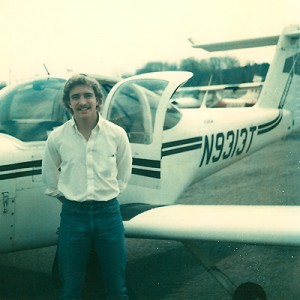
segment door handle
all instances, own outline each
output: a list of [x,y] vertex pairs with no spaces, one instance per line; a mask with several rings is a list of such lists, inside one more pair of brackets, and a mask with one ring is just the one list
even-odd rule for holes
[[7,213],[8,212],[9,196],[9,192],[2,192],[3,206],[3,213]]

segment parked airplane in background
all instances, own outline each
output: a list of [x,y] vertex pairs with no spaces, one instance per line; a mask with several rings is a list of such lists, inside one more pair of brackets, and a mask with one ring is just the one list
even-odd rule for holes
[[[119,196],[127,237],[170,239],[180,240],[195,253],[191,240],[210,240],[252,243],[300,245],[300,207],[260,206],[227,206],[175,205],[178,198],[189,185],[202,179],[291,133],[295,126],[295,104],[300,101],[298,90],[300,81],[299,44],[300,26],[288,26],[279,38],[275,56],[256,104],[251,107],[180,109],[171,103],[172,97],[178,88],[193,75],[188,72],[162,72],[138,75],[118,82],[98,78],[103,88],[112,88],[107,96],[102,113],[104,117],[126,129],[131,144],[133,156],[133,166],[131,180],[127,190]],[[59,224],[60,203],[44,194],[44,188],[41,178],[41,160],[47,135],[55,127],[66,121],[70,116],[63,108],[60,100],[65,79],[50,77],[39,79],[4,88],[0,93],[0,154],[0,188],[2,207],[0,214],[0,253],[53,245],[57,242],[56,230]],[[259,45],[266,45],[261,42],[271,40],[259,38]],[[227,288],[233,295],[233,288]],[[250,41],[255,44],[256,39]]]
[[179,88],[171,99],[171,103],[180,108],[206,108],[245,107],[249,107],[254,105],[257,101],[259,97],[263,84],[262,82],[253,82],[249,83],[234,84],[216,85],[206,86],[192,87],[183,87]]

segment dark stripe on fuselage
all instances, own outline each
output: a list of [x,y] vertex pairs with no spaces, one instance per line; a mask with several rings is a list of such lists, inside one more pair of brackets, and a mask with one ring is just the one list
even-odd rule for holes
[[[181,140],[164,143],[162,145],[162,150],[161,157],[176,154],[193,150],[198,149],[202,147],[202,137],[197,137]],[[133,163],[132,174],[147,177],[159,179],[161,178],[161,160],[151,160],[145,159],[133,158]]]
[[[160,179],[160,173],[161,161],[157,160],[142,159],[138,158],[133,158],[133,163],[132,174],[137,175],[142,175],[140,176],[155,178]],[[149,169],[150,167],[151,169],[151,170]]]
[[0,180],[5,180],[15,178],[26,177],[30,176],[39,175],[43,172],[42,171],[41,169],[36,169],[38,170],[23,171],[12,173],[11,173],[0,175]]
[[159,171],[161,170],[158,171],[142,169],[138,169],[133,167],[132,170],[132,174],[137,175],[142,175],[140,176],[155,178],[160,179],[161,172]]
[[[42,160],[34,160],[36,161],[31,161],[23,162],[12,164],[4,165],[0,166],[0,172],[15,171],[15,172],[8,173],[4,174],[0,174],[0,180],[5,180],[15,178],[26,177],[36,175],[40,175],[42,171],[41,170],[40,168],[42,164]],[[38,168],[40,169],[30,170],[21,170],[23,169],[27,169],[30,168]]]
[[163,149],[162,154],[162,156],[165,156],[172,155],[180,153],[189,151],[197,149],[200,149],[202,146],[202,144],[198,144],[196,145],[188,146],[175,149],[164,151]]
[[12,164],[4,165],[0,166],[0,172],[6,171],[10,171],[20,169],[36,167],[41,167],[42,163],[42,160],[34,160],[36,161],[31,161],[23,162]]
[[163,157],[165,156],[172,155],[184,152],[191,151],[196,149],[200,149],[202,146],[202,137],[194,137],[196,138],[192,138],[181,140],[171,142],[163,143],[162,146],[162,152],[161,156]]
[[256,134],[260,135],[268,132],[272,130],[278,126],[282,119],[283,115],[283,113],[281,109],[279,112],[279,115],[273,120],[269,122],[258,126],[258,133]]
[[200,142],[202,141],[202,137],[194,137],[196,138],[192,138],[181,140],[176,141],[168,142],[162,144],[162,148],[167,148],[176,146],[189,144],[191,143]]
[[136,166],[148,167],[155,168],[160,168],[161,164],[160,166],[160,161],[156,160],[142,159],[137,158],[133,158],[133,165]]

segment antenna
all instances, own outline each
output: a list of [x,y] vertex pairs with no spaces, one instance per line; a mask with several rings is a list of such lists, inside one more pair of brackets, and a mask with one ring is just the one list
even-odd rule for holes
[[[208,96],[208,89],[207,89],[202,102],[205,106],[206,108],[206,103]],[[213,74],[211,74],[209,79],[208,86],[211,86],[212,81],[213,77]],[[201,104],[200,109],[202,106]]]
[[45,62],[43,65],[46,71],[48,76],[50,75],[50,74],[47,68]]

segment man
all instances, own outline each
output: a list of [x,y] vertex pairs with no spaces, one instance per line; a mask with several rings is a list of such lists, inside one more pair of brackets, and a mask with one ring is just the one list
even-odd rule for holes
[[131,174],[132,160],[130,146],[126,133],[122,128],[102,118],[99,112],[103,97],[98,81],[85,75],[75,75],[66,82],[64,89],[63,101],[65,106],[73,115],[72,119],[56,129],[49,135],[46,145],[42,166],[44,182],[46,186],[46,194],[56,197],[62,202],[61,222],[59,232],[58,254],[59,272],[62,285],[60,293],[60,299],[81,299],[85,276],[87,261],[91,249],[95,248],[108,299],[128,299],[125,281],[125,271],[126,259],[124,229],[117,197],[126,187]]

